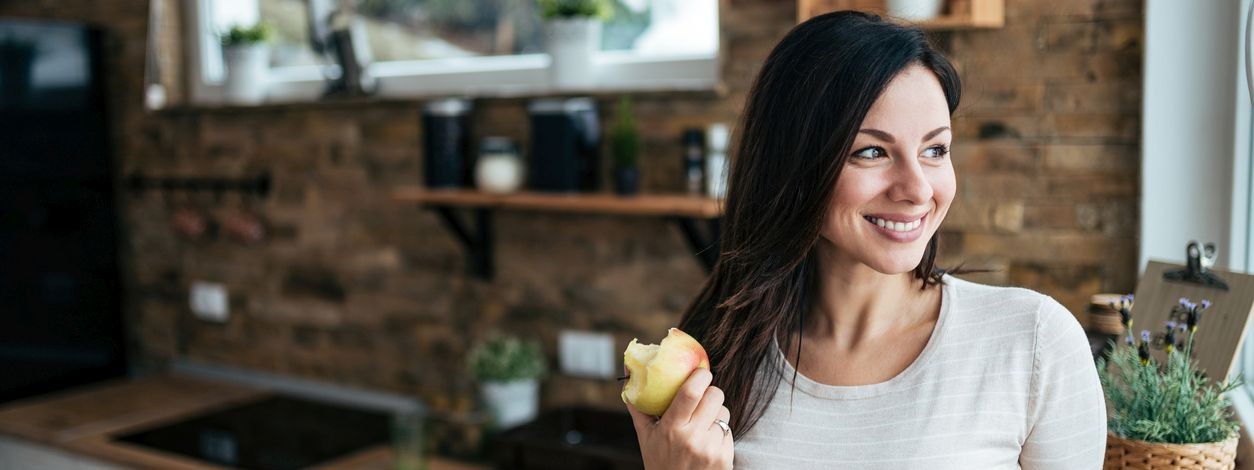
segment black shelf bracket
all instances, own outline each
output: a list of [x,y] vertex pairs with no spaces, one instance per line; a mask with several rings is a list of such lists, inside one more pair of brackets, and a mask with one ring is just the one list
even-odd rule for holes
[[[468,224],[451,206],[427,206],[437,214],[443,226],[455,237],[465,250],[468,273],[487,282],[493,279],[495,270],[493,238],[492,211],[487,208],[470,208],[472,219]],[[718,259],[719,224],[720,218],[671,217],[670,220],[678,225],[688,245],[707,273],[711,272]],[[705,228],[699,227],[703,221]]]
[[[711,272],[718,260],[719,252],[720,218],[699,219],[688,217],[675,217],[671,218],[680,228],[690,249],[702,264],[707,273]],[[704,221],[706,226],[704,233],[698,226],[698,221]]]
[[443,224],[457,239],[463,246],[466,253],[467,267],[470,274],[489,282],[494,275],[494,252],[492,236],[492,215],[490,210],[486,208],[478,208],[472,209],[474,223],[473,227],[467,226],[451,207],[443,206],[435,206],[430,208],[435,211]]

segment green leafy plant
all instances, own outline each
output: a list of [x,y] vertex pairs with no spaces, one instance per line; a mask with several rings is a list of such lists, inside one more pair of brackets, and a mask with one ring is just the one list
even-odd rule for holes
[[468,357],[469,372],[480,382],[503,382],[544,377],[546,371],[545,359],[537,341],[524,341],[516,337],[494,333],[472,348]]
[[610,132],[611,146],[611,151],[617,168],[633,168],[637,166],[641,138],[635,121],[630,98],[624,94],[619,100],[616,111],[616,120]]
[[269,42],[273,36],[273,28],[267,23],[261,22],[251,26],[235,25],[231,26],[226,32],[221,35],[221,44],[224,46],[230,46],[249,45]]
[[[1192,359],[1194,337],[1201,314],[1211,304],[1205,300],[1196,304],[1183,297],[1173,311],[1173,320],[1167,323],[1165,332],[1152,342],[1149,330],[1142,331],[1139,343],[1132,336],[1130,312],[1131,296],[1126,296],[1114,306],[1120,313],[1128,335],[1121,344],[1113,344],[1108,358],[1098,359],[1098,372],[1105,394],[1111,405],[1108,427],[1111,432],[1124,438],[1160,443],[1185,444],[1218,442],[1226,439],[1238,430],[1239,424],[1225,394],[1243,384],[1242,377],[1220,383],[1212,383]],[[1161,344],[1167,355],[1166,364],[1160,364],[1150,354],[1151,344]]]
[[546,20],[560,19],[597,18],[603,20],[608,19],[611,12],[610,3],[606,0],[536,0],[540,10],[540,17]]

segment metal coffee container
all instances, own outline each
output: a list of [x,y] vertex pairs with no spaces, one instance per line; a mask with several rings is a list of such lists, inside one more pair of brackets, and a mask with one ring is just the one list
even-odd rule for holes
[[473,171],[470,156],[471,130],[471,102],[464,99],[450,98],[431,101],[424,106],[422,111],[424,172],[426,186],[430,188],[457,188],[471,186]]

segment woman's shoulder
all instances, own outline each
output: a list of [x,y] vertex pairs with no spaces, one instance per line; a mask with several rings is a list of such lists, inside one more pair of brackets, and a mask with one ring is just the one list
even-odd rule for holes
[[1015,319],[1023,326],[1031,325],[1034,333],[1051,334],[1075,330],[1082,334],[1082,329],[1073,314],[1055,299],[1047,295],[1027,288],[987,285],[961,279],[947,274],[943,279],[948,293],[953,294],[954,310],[962,312],[962,316],[977,316],[987,320],[992,318]]

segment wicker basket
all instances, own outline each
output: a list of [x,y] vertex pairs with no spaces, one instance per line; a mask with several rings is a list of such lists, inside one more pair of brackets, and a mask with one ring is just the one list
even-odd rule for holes
[[1237,433],[1222,442],[1195,444],[1175,444],[1155,443],[1118,437],[1112,433],[1108,433],[1103,470],[1127,469],[1146,470],[1165,470],[1169,469],[1194,470],[1234,470],[1238,437]]

